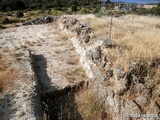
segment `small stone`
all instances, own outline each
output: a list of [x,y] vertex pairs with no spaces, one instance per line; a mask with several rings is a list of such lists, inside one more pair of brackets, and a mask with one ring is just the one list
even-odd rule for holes
[[54,17],[52,16],[46,16],[48,17],[44,17],[44,23],[51,23],[54,19]]
[[109,97],[113,98],[115,93],[114,92],[112,89],[107,89],[107,93],[108,97]]
[[127,88],[127,81],[124,79],[119,79],[121,80],[117,81],[115,86],[114,87],[115,92],[117,95],[121,95],[125,93],[123,92],[126,92]]
[[112,77],[113,73],[113,70],[106,70],[106,77]]
[[87,43],[90,41],[90,36],[89,35],[85,35],[83,38],[84,42]]
[[134,86],[134,91],[139,94],[140,94],[147,88],[144,86],[145,85],[141,83]]
[[77,34],[78,35],[82,34],[81,33],[81,28],[80,27],[76,27],[75,31]]
[[110,70],[111,69],[113,64],[111,63],[113,62],[106,62],[105,70],[106,68],[106,70]]
[[115,105],[114,98],[107,97],[108,104],[112,107]]
[[77,22],[77,18],[76,20],[75,18],[71,20],[70,23],[71,25],[75,25]]
[[103,68],[106,66],[106,62],[107,62],[106,56],[103,56],[102,59],[101,63]]
[[107,77],[103,77],[100,81],[100,83],[104,86],[109,86],[111,84]]
[[111,48],[112,46],[112,41],[111,40],[107,38],[107,39],[104,40],[102,44],[104,46],[107,48]]
[[99,46],[98,48],[93,50],[92,53],[91,57],[93,61],[95,59],[100,59],[101,57],[101,50]]
[[113,74],[117,82],[120,78],[123,78],[125,74],[124,70],[120,69],[122,68],[116,67],[113,72]]
[[146,97],[140,96],[139,95],[136,99],[136,102],[141,106],[146,106],[149,102],[149,101]]

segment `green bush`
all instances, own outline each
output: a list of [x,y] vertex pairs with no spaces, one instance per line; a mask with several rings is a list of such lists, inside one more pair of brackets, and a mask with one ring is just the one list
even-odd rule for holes
[[6,24],[10,23],[9,19],[7,17],[3,17],[5,18],[2,18],[1,22],[3,23],[1,24]]
[[14,18],[10,20],[10,23],[17,23],[21,21],[17,18]]
[[0,24],[0,29],[4,29],[5,27],[4,26]]
[[6,16],[12,16],[12,12],[8,11],[10,12],[6,12],[5,15]]
[[75,5],[71,6],[71,8],[72,12],[76,12],[77,11],[77,7],[78,6]]
[[19,18],[24,16],[23,12],[19,11],[16,12],[16,17],[18,17]]
[[145,15],[149,14],[153,15],[160,16],[160,6],[156,7],[154,7],[150,9],[140,8],[142,9],[138,9],[134,12],[140,15]]

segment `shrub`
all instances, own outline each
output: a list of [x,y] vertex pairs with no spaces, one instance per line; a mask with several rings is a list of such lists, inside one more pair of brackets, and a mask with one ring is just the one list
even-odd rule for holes
[[17,23],[21,21],[17,18],[14,18],[10,20],[10,23]]
[[[5,27],[4,26],[0,24],[0,29],[4,29]],[[0,55],[0,60],[1,58],[1,53]]]
[[16,12],[16,17],[23,17],[24,16],[23,12],[19,11]]
[[12,12],[7,12],[6,11],[5,16],[12,16]]
[[71,6],[71,8],[72,12],[76,12],[77,11],[77,7],[78,6],[75,5]]
[[6,17],[2,18],[2,22],[1,20],[2,24],[6,24],[10,23],[9,19]]

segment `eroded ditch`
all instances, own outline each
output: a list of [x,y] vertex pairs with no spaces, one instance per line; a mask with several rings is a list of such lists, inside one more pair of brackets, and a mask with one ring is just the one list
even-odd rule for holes
[[[82,81],[73,85],[67,86],[66,87],[62,89],[58,89],[53,86],[50,85],[50,79],[47,73],[46,67],[47,69],[47,63],[45,57],[42,55],[32,55],[33,63],[32,62],[33,69],[38,80],[38,84],[40,95],[41,103],[44,113],[43,117],[44,116],[43,120],[83,120],[83,118],[81,114],[83,114],[78,111],[78,105],[76,99],[77,94],[80,93],[81,89],[87,88],[88,84],[88,82]],[[45,84],[41,82],[43,78],[44,81],[46,81]],[[46,90],[47,89],[49,90]]]

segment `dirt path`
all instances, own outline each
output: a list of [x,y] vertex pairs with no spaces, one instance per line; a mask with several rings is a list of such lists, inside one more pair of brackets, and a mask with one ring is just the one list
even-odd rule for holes
[[[0,31],[0,45],[2,53],[3,54],[5,54],[5,49],[12,53],[16,52],[20,50],[24,50],[29,49],[33,55],[33,59],[34,59],[33,63],[34,71],[38,79],[39,86],[43,94],[53,92],[57,90],[61,90],[67,86],[71,86],[82,81],[86,79],[85,73],[79,63],[78,57],[75,53],[74,48],[71,43],[67,41],[68,37],[64,34],[54,27],[53,22],[52,24],[36,25],[28,26],[24,26],[15,28],[11,28],[3,30]],[[19,67],[19,69],[17,73],[20,78],[18,83],[21,83],[19,84],[15,84],[15,86],[10,90],[13,91],[19,87],[21,91],[16,91],[18,95],[18,92],[25,93],[26,89],[31,90],[32,85],[28,84],[27,79],[25,82],[23,79],[23,75],[20,74],[23,73],[28,72]],[[4,91],[2,91],[1,98],[4,98],[7,93]],[[16,117],[20,119],[24,119],[28,117],[22,114],[21,117]],[[7,106],[4,110],[0,109],[0,112],[5,113],[7,109]],[[15,108],[18,106],[14,106],[14,108],[18,110],[16,111],[21,111],[21,109],[19,108]],[[4,100],[0,99],[0,104],[3,104]],[[1,118],[5,118],[3,114],[0,114]],[[23,86],[27,86],[27,88],[23,90]],[[25,64],[20,67],[27,66]],[[30,92],[28,92],[28,94],[33,94]],[[21,98],[24,95],[20,95]],[[12,100],[18,100],[13,98]],[[10,111],[10,109],[8,113],[9,115]],[[16,79],[14,82],[16,83]],[[29,106],[28,104],[25,105]]]

